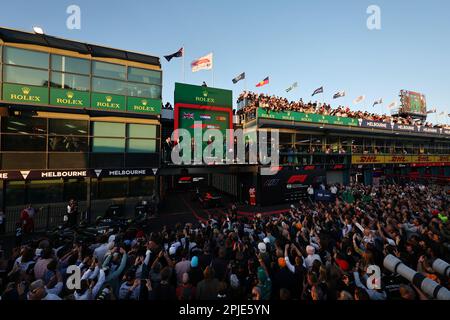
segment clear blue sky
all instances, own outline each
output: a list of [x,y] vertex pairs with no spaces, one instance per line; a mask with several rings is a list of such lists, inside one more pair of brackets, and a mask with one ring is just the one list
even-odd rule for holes
[[[302,98],[308,101],[313,90],[324,85],[325,95],[317,97],[328,102],[350,105],[355,97],[364,94],[367,98],[366,103],[358,108],[370,110],[373,100],[383,97],[385,105],[375,107],[375,112],[386,112],[386,104],[398,99],[399,89],[415,90],[426,94],[428,106],[450,113],[450,1],[446,0],[313,0],[268,1],[260,0],[166,0],[162,1],[146,0],[111,1],[60,0],[48,1],[3,0],[0,12],[0,25],[30,31],[33,25],[41,25],[47,34],[161,56],[175,52],[184,44],[186,51],[186,82],[200,84],[204,80],[211,85],[211,71],[202,71],[192,74],[188,64],[195,58],[213,51],[215,68],[215,87],[233,89],[234,99],[244,88],[244,82],[233,85],[230,80],[241,72],[246,71],[248,88],[256,91],[285,96],[290,99]],[[163,79],[163,101],[173,101],[174,82],[181,81],[181,58],[168,63],[162,57]],[[66,9],[71,3],[81,6],[82,30],[66,30]],[[366,28],[367,8],[371,3],[381,7],[382,30],[372,32]],[[270,85],[255,90],[255,83],[270,75]],[[347,97],[333,101],[332,96],[337,90],[346,90]],[[300,87],[288,94],[283,90],[296,80]],[[448,117],[441,117],[442,121],[449,123]],[[435,115],[431,115],[430,120],[435,121]]]

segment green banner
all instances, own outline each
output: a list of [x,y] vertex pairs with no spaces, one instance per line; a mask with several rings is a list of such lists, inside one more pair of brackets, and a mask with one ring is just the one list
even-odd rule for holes
[[260,118],[289,121],[302,122],[306,122],[326,124],[337,125],[354,126],[358,126],[359,124],[357,119],[324,115],[303,113],[294,111],[268,112],[262,108],[258,108],[257,115]]
[[118,111],[125,111],[126,109],[126,100],[125,96],[97,93],[93,92],[91,98],[91,105],[93,109],[109,110]]
[[145,113],[150,114],[157,115],[161,113],[161,100],[145,98],[131,97],[127,97],[127,110],[131,112]]
[[48,104],[49,100],[48,93],[48,88],[44,87],[37,87],[33,86],[4,83],[3,86],[3,100],[8,101],[25,103],[36,104]]
[[232,91],[230,90],[220,89],[201,86],[198,86],[180,83],[175,83],[175,92],[174,99],[175,103],[183,103],[200,105],[215,106],[225,107],[232,108]]
[[85,92],[72,90],[68,90],[56,88],[50,88],[50,105],[61,106],[77,107],[84,108],[90,108],[90,92]]

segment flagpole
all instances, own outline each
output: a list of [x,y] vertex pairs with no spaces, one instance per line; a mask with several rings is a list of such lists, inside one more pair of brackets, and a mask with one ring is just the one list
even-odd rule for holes
[[182,75],[183,83],[187,82],[185,80],[185,46],[183,45],[182,63]]
[[212,57],[213,65],[211,69],[212,73],[212,87],[214,87],[214,64],[215,66],[214,59],[214,52],[212,52]]

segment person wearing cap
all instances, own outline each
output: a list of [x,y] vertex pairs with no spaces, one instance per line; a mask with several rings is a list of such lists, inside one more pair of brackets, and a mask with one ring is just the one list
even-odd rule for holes
[[191,258],[190,265],[191,263],[190,268],[188,273],[190,282],[193,286],[197,286],[197,285],[203,278],[203,273],[199,265],[199,259],[196,255]]
[[274,273],[273,280],[273,289],[276,294],[279,295],[281,289],[286,289],[290,291],[288,292],[292,292],[294,288],[295,282],[295,278],[293,274],[286,266],[286,262],[285,258],[281,257],[279,257],[277,261],[277,267]]
[[46,288],[43,280],[39,279],[31,283],[27,297],[28,300],[62,300],[60,297],[52,293],[49,293]]

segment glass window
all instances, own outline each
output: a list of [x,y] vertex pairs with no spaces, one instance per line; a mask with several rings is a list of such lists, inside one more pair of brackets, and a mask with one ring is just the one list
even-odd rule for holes
[[161,73],[160,71],[150,70],[132,67],[128,67],[128,79],[129,81],[145,83],[150,84],[154,84],[161,85]]
[[77,201],[81,201],[86,200],[87,190],[87,185],[85,180],[83,179],[69,179],[64,182],[64,192],[63,199],[64,201],[68,201],[71,199],[76,199]]
[[34,135],[22,134],[18,135],[8,134],[3,134],[1,139],[2,141],[2,150],[5,151],[46,151],[46,135]]
[[161,87],[159,86],[153,85],[151,86],[150,87],[150,98],[157,99],[161,99]]
[[153,87],[154,86],[135,83],[128,83],[128,95],[130,96],[137,97],[154,98],[156,99],[155,95],[157,95],[157,93]]
[[46,134],[47,130],[47,119],[42,118],[30,117],[2,117],[2,131],[6,133],[19,133],[24,134],[22,133],[39,134]]
[[7,181],[6,184],[6,189],[5,202],[8,206],[23,205],[25,204],[25,181]]
[[127,152],[134,153],[152,153],[156,152],[156,140],[144,139],[128,139],[128,147]]
[[51,84],[50,82],[51,87],[83,91],[90,91],[90,80],[88,76],[83,76],[77,75],[58,72],[52,72],[51,75]]
[[93,136],[100,137],[125,137],[125,123],[102,122],[101,122],[94,122],[93,125]]
[[20,67],[13,66],[9,66],[5,65],[4,68],[4,77],[2,81],[12,83],[23,84],[39,86],[44,86],[44,87],[48,86],[48,71],[39,70]]
[[96,61],[93,61],[92,64],[93,75],[109,78],[123,80],[127,79],[126,78],[126,67],[123,65],[114,64]]
[[149,196],[153,194],[154,190],[154,177],[131,177],[129,183],[129,196],[136,196],[134,197],[143,196]]
[[49,134],[64,135],[79,135],[84,136],[88,134],[88,121],[80,120],[58,119],[49,119]]
[[127,84],[126,82],[122,81],[106,79],[98,78],[92,78],[92,91],[97,92],[108,93],[120,95],[128,95]]
[[121,138],[101,138],[95,137],[97,138],[93,138],[92,148],[92,152],[103,153],[123,153],[125,150],[125,139]]
[[126,197],[127,193],[128,182],[128,178],[106,178],[98,181],[98,195],[97,195],[99,199],[108,199],[122,197]]
[[51,152],[88,152],[88,137],[82,137],[67,135],[63,136],[49,136],[48,143],[48,151]]
[[90,61],[83,59],[64,56],[58,55],[52,55],[52,60],[51,69],[58,71],[75,73],[84,74],[90,74]]
[[128,135],[126,135],[130,138],[149,138],[153,139],[156,138],[156,128],[158,128],[154,125],[136,124],[129,124],[128,127]]
[[16,48],[12,47],[5,47],[4,52],[3,60],[5,64],[19,65],[23,66],[27,66],[45,69],[48,69],[49,61],[49,54],[47,53],[40,52],[23,49]]
[[60,179],[56,179],[54,180],[37,180],[29,181],[27,186],[28,202],[33,204],[44,203],[55,203],[63,201],[63,181]]

